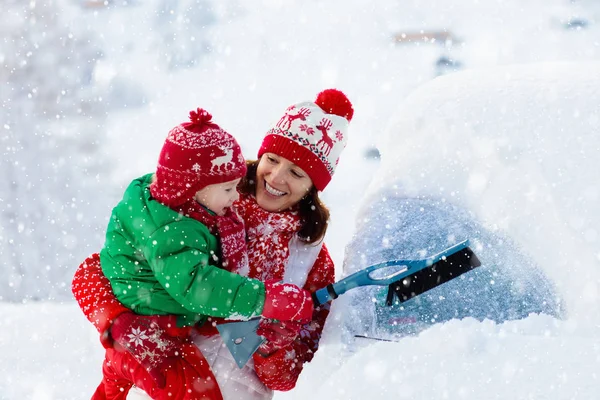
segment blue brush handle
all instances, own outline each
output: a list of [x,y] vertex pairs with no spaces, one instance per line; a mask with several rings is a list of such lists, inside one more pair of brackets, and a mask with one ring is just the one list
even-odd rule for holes
[[[358,287],[371,285],[386,286],[404,278],[445,258],[469,246],[469,240],[465,240],[439,253],[422,260],[397,260],[389,261],[371,266],[363,270],[357,272],[337,282],[314,292],[312,296],[315,307],[323,304],[335,299],[340,295],[351,289]],[[371,273],[392,266],[402,266],[404,267],[390,275],[382,278],[373,278]]]

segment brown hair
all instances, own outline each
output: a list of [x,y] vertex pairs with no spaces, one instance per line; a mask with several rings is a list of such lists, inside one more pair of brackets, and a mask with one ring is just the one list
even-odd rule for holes
[[[313,185],[307,195],[301,199],[297,205],[300,216],[302,220],[302,227],[298,233],[299,239],[308,244],[313,244],[321,240],[325,235],[328,225],[330,213],[328,209],[320,199],[316,187]],[[259,160],[246,160],[247,172],[238,186],[238,190],[241,194],[248,195],[256,195],[256,178],[257,168]]]

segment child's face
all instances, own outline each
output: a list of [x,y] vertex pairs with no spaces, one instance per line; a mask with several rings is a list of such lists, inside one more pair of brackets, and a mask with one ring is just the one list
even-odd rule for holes
[[241,178],[235,180],[223,183],[215,184],[206,186],[195,194],[194,199],[196,201],[220,216],[224,215],[226,211],[239,197],[239,195],[236,188],[241,179]]

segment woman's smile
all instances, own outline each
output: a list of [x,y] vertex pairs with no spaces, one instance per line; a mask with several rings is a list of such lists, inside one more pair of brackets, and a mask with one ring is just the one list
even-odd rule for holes
[[268,193],[274,196],[279,197],[284,195],[287,194],[286,192],[278,190],[273,187],[267,182],[265,180],[265,189],[267,192]]

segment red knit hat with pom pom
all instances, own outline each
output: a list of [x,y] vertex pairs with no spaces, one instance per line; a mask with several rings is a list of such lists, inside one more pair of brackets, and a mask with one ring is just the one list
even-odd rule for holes
[[233,137],[213,122],[211,114],[201,108],[190,112],[190,122],[183,123],[173,128],[169,133],[160,153],[156,173],[156,179],[150,186],[152,196],[165,205],[172,207],[179,206],[193,198],[196,192],[209,185],[231,181],[243,177],[246,172],[246,164],[239,145]]
[[346,96],[340,91],[336,89],[328,89],[319,93],[315,102],[306,102],[293,105],[287,108],[283,116],[266,134],[258,153],[259,158],[265,153],[273,153],[285,158],[302,168],[309,176],[318,190],[322,191],[330,181],[334,173],[342,151],[346,147],[348,126],[354,112],[352,105]]

